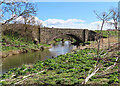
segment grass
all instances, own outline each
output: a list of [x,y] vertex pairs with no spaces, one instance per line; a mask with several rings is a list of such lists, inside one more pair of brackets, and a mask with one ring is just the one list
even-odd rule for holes
[[[39,61],[31,65],[23,65],[19,68],[14,68],[9,70],[9,71],[2,75],[0,80],[4,80],[6,81],[1,81],[0,83],[5,84],[14,84],[18,81],[22,81],[20,84],[46,84],[59,85],[57,84],[64,85],[74,85],[82,83],[84,79],[88,76],[89,73],[93,73],[92,72],[94,69],[95,64],[97,63],[96,58],[97,49],[93,48],[95,49],[88,49],[78,50],[71,53],[68,53],[64,55],[60,55],[53,59],[48,59],[44,61]],[[99,63],[100,67],[101,65],[100,69],[97,74],[90,79],[87,84],[120,84],[120,82],[118,78],[119,75],[120,77],[120,74],[115,71],[119,70],[117,66],[107,72],[107,73],[112,72],[114,73],[109,75],[109,76],[98,78],[95,76],[99,75],[104,72],[106,68],[114,64],[116,57],[109,57],[106,59],[106,63],[103,59],[104,59],[104,57],[103,55],[107,52],[106,50],[102,53],[101,53],[100,58],[102,58]],[[21,37],[19,38],[14,36],[6,35],[2,38],[3,45],[7,45],[8,44],[18,46],[23,46],[21,47],[7,46],[3,46],[4,51],[15,50],[15,49],[28,48],[39,48],[39,46],[49,46],[47,45],[40,44],[36,45],[31,41],[26,41],[27,39]],[[24,76],[28,76],[26,75],[30,75],[27,79],[23,81],[22,82]],[[116,51],[114,54],[117,56],[120,55],[120,53]],[[91,42],[86,42],[86,44],[89,44]],[[39,73],[40,71],[44,71],[40,73]],[[106,35],[106,32],[103,33]],[[110,54],[112,51],[108,53]],[[14,77],[11,76],[15,75],[14,76]]]
[[[118,37],[118,31],[111,31],[103,30],[102,33],[104,37],[108,37],[108,34],[109,32],[110,36],[114,36]],[[95,30],[95,32],[100,33],[100,30]]]
[[9,34],[7,35],[2,35],[2,50],[0,51],[6,51],[15,50],[19,50],[24,48],[29,49],[31,49],[40,48],[41,46],[48,47],[50,46],[46,44],[34,44],[32,40],[29,40],[23,37],[19,37],[14,35]]
[[[6,73],[2,75],[2,79],[8,80],[7,81],[7,82],[4,81],[0,83],[8,83],[6,84],[16,83],[17,81],[21,81],[23,76],[30,75],[28,74],[33,74],[33,75],[29,77],[25,80],[20,83],[23,84],[50,84],[55,85],[59,84],[64,85],[73,85],[80,84],[88,75],[88,74],[92,72],[97,61],[95,60],[97,51],[96,49],[83,49],[85,50],[80,50],[72,52],[73,53],[68,53],[64,55],[60,55],[53,59],[48,59],[44,61],[39,61],[34,64],[28,66],[24,65],[23,66],[19,68],[15,68],[11,69]],[[96,78],[94,75],[94,77],[90,79],[88,83],[97,83],[101,84],[101,81],[103,84],[116,83],[120,83],[118,79],[119,74],[115,72],[116,73],[111,75],[106,78]],[[98,75],[108,67],[112,65],[115,60],[116,57],[111,57],[113,58],[108,58],[108,62],[107,63],[102,60],[101,59],[99,64],[102,66],[96,75]],[[114,70],[117,70],[118,68],[119,67],[115,67]],[[13,76],[11,75],[16,75],[11,79],[9,79]],[[103,54],[102,52],[101,57],[101,58],[105,58],[102,56]],[[117,55],[120,53],[116,52],[116,56]],[[43,71],[42,73],[38,73],[41,71]],[[106,53],[106,51],[103,52]],[[115,76],[117,77],[114,77]]]

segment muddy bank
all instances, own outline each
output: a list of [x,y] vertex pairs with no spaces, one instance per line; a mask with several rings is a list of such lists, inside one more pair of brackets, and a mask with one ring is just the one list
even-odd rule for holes
[[35,52],[36,52],[40,50],[41,51],[45,50],[43,49],[51,48],[51,46],[49,47],[40,46],[42,47],[35,49],[24,49],[24,48],[20,50],[11,50],[7,52],[8,51],[3,51],[5,52],[0,53],[0,57],[5,58],[9,56],[20,54],[25,53],[32,52],[30,51]]

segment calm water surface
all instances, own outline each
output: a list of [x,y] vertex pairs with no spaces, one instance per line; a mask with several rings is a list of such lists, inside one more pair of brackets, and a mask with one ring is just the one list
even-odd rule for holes
[[10,68],[19,67],[23,64],[29,64],[37,62],[39,60],[45,60],[52,57],[53,55],[54,57],[59,55],[64,54],[71,52],[75,47],[76,49],[76,46],[71,45],[70,41],[65,41],[64,43],[60,42],[59,41],[58,45],[56,45],[49,49],[45,49],[44,51],[32,52],[22,54],[10,56],[6,58],[3,58],[2,61],[2,66],[0,66],[0,70],[1,68],[2,70],[0,73],[1,74],[7,72]]

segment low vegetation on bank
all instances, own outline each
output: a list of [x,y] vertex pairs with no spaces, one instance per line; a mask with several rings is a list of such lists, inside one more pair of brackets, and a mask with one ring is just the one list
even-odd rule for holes
[[[102,30],[101,33],[102,31],[102,36],[106,37],[111,36],[118,37],[119,33],[118,32],[120,31],[116,30],[111,31],[113,30],[109,31],[111,30]],[[100,33],[100,30],[95,30],[95,32]]]
[[42,46],[48,47],[50,45],[44,44],[34,44],[34,42],[29,40],[30,41],[26,41],[26,39],[24,37],[18,38],[14,36],[9,35],[6,35],[2,36],[2,51],[16,50],[23,49],[24,48],[29,49],[27,48],[32,49],[37,49],[38,47],[38,49]]
[[27,38],[23,37],[16,36],[14,33],[14,35],[12,34],[8,34],[6,35],[2,35],[2,46],[1,50],[3,54],[2,53],[2,57],[6,57],[12,54],[12,53],[15,54],[25,53],[31,51],[31,50],[36,51],[41,50],[41,47],[44,48],[50,47],[50,45],[46,44],[38,44],[40,43],[35,44],[33,40],[28,40]]
[[[88,76],[90,74],[93,72],[97,62],[97,55],[96,57],[97,50],[95,49],[84,49],[82,50],[78,50],[71,53],[68,53],[64,55],[60,55],[52,59],[48,59],[44,61],[39,61],[32,65],[23,65],[23,66],[19,68],[15,68],[11,69],[6,73],[1,76],[1,80],[0,80],[2,84],[50,84],[54,85],[58,84],[65,85],[72,85],[81,84]],[[101,50],[99,65],[98,64],[99,69],[97,73],[86,83],[91,84],[120,84],[120,82],[118,78],[119,75],[120,77],[120,73],[118,71],[118,65],[117,65],[113,66],[115,64],[116,62],[116,60],[120,54],[120,52],[116,50],[116,52],[104,50],[104,51]],[[111,66],[112,66],[114,67],[111,70]]]
[[[120,84],[119,78],[120,74],[120,72],[118,69],[118,64],[119,66],[118,59],[120,55],[120,50],[116,47],[112,47],[109,49],[101,49],[100,52],[100,57],[98,61],[97,54],[97,48],[88,48],[75,50],[71,53],[68,53],[64,55],[60,55],[51,59],[48,59],[44,61],[39,61],[33,64],[29,65],[22,65],[21,67],[17,68],[13,68],[11,69],[7,72],[0,76],[1,77],[0,82],[0,83],[5,84],[42,84],[59,85],[57,84],[64,85],[76,85],[84,83],[87,78],[98,68],[98,69],[94,75],[88,79],[87,84]],[[8,35],[10,34],[6,35],[3,35],[2,38],[2,48],[3,52],[7,52],[11,50],[31,49],[38,49],[42,46],[48,47],[48,45],[44,44],[34,44],[34,42],[32,41],[30,41],[22,37],[18,37],[14,35]],[[116,32],[112,32],[113,35],[117,37]],[[104,35],[107,36],[107,31],[104,31]],[[57,41],[61,40],[62,39],[57,39]],[[88,44],[89,42],[85,43]]]

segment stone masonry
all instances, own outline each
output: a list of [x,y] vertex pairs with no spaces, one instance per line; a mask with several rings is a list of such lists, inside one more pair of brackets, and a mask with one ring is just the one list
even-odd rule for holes
[[77,42],[78,43],[94,40],[95,40],[96,34],[96,32],[86,29],[80,29],[64,28],[49,28],[45,27],[41,28],[38,26],[34,26],[28,25],[26,30],[25,27],[27,26],[23,25],[19,25],[19,24],[17,25],[11,25],[3,26],[2,31],[3,32],[6,34],[9,34],[11,31],[20,35],[23,37],[27,38],[29,40],[34,40],[32,41],[37,40],[41,43],[46,44],[47,44],[51,41],[56,38],[59,38],[60,36],[67,35],[75,39]]
[[63,29],[59,28],[41,28],[40,31],[40,42],[43,43],[48,43],[54,39],[60,37],[62,35],[66,35],[70,36],[76,40],[77,40],[78,43],[82,42],[91,41],[89,40],[94,40],[95,38],[96,33],[93,31],[86,29],[69,29],[63,28],[65,29],[61,28]]

